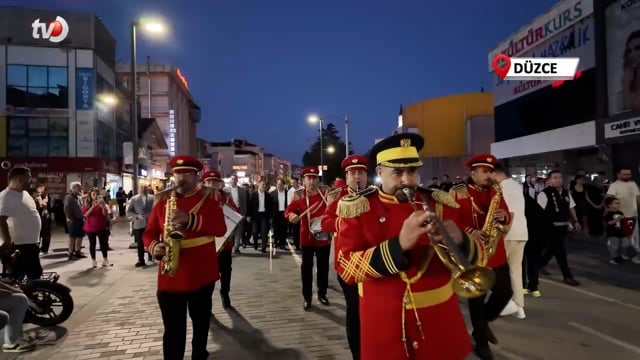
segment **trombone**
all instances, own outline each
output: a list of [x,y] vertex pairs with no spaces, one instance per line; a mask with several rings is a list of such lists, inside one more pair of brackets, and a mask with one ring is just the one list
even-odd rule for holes
[[[484,295],[491,289],[495,282],[495,274],[491,268],[483,266],[474,266],[463,253],[443,224],[441,219],[436,215],[432,220],[426,222],[423,226],[431,224],[436,226],[442,237],[442,242],[432,244],[436,253],[443,263],[452,273],[452,284],[453,290],[459,297],[466,298],[474,298]],[[401,202],[409,202],[414,211],[418,211],[417,203],[415,199],[416,192],[419,194],[424,210],[435,213],[421,194],[429,192],[431,190],[413,186],[403,186],[399,191],[402,196],[396,198]]]

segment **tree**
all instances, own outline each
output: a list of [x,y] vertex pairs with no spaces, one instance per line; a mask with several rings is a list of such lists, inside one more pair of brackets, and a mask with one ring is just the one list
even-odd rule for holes
[[[323,137],[322,142],[323,152],[323,162],[327,169],[323,174],[323,182],[327,184],[331,183],[337,177],[344,177],[341,165],[342,160],[346,157],[345,153],[345,144],[338,134],[339,133],[336,127],[333,123],[328,123],[322,132]],[[312,166],[320,166],[320,133],[316,140],[304,154],[302,158],[303,167]],[[351,154],[354,153],[351,143],[349,143]],[[333,149],[332,153],[326,149]]]

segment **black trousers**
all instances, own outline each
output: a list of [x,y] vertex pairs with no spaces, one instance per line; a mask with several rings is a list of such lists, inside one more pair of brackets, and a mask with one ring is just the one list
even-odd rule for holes
[[574,278],[568,264],[565,240],[568,233],[568,228],[565,226],[554,226],[550,229],[547,243],[541,258],[540,266],[543,267],[547,265],[552,257],[555,257],[556,261],[562,272],[564,279],[569,279]]
[[109,242],[108,244],[109,236],[109,231],[106,229],[98,232],[88,232],[86,235],[89,240],[90,248],[90,255],[92,260],[96,260],[96,245],[99,240],[100,249],[103,257],[105,260],[108,256]]
[[232,266],[232,249],[222,249],[218,255],[218,261],[220,276],[220,293],[223,298],[225,298],[229,296],[231,280]]
[[52,222],[48,215],[41,217],[42,224],[40,234],[40,251],[46,254],[49,250],[51,239],[51,226]]
[[359,306],[359,300],[358,285],[352,285],[348,284],[338,275],[338,281],[343,291],[346,303],[346,330],[348,343],[352,354],[353,360],[360,360],[360,329]]
[[13,250],[19,250],[20,254],[16,258],[15,262],[7,264],[7,271],[12,279],[21,280],[25,275],[29,280],[39,279],[42,277],[43,271],[40,261],[39,253],[40,251],[38,244],[35,243],[31,244],[24,244],[14,245]]
[[251,220],[253,224],[253,232],[254,248],[258,249],[258,236],[260,236],[262,243],[262,249],[265,250],[268,245],[269,217],[266,212],[259,212],[253,216]]
[[207,359],[209,354],[206,349],[207,345],[212,306],[212,299],[215,283],[212,283],[192,292],[177,292],[157,291],[157,297],[162,316],[164,329],[163,340],[164,360],[182,360],[184,356],[187,332],[187,310],[192,322],[193,329],[192,346],[192,360],[199,360]]
[[284,212],[277,212],[273,220],[273,230],[274,236],[275,246],[282,247],[286,245],[287,232],[287,228],[288,222],[284,216]]
[[328,287],[329,259],[331,246],[324,246],[322,247],[302,247],[302,262],[301,267],[302,293],[305,301],[310,302],[312,297],[313,283],[313,278],[314,256],[315,256],[317,263],[317,277],[316,279],[318,291],[318,296],[326,296]]
[[297,223],[292,224],[293,242],[296,249],[300,249],[300,224],[299,222]]
[[541,236],[537,236],[535,237],[530,237],[525,246],[522,266],[523,266],[522,274],[524,287],[530,291],[537,291],[539,286],[539,279],[540,261],[544,247],[544,243]]
[[146,252],[148,255],[147,257],[149,261],[153,261],[152,260],[151,254],[146,251],[144,247],[144,242],[143,244],[142,236],[145,230],[145,228],[140,228],[142,229],[133,229],[133,236],[137,247],[137,251],[138,263],[145,263],[144,256]]
[[471,321],[473,328],[473,336],[477,346],[482,347],[488,346],[489,323],[497,318],[508,303],[513,294],[510,277],[509,266],[506,264],[493,269],[496,276],[496,281],[486,302],[485,301],[485,296],[469,299],[469,309]]

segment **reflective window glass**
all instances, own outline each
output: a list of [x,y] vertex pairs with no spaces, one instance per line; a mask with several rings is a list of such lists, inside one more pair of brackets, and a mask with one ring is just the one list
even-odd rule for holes
[[47,67],[41,66],[29,66],[28,71],[28,86],[47,87]]
[[48,67],[48,86],[57,88],[58,87],[66,87],[68,84],[68,75],[66,67]]
[[21,65],[7,65],[7,86],[27,86],[27,66]]

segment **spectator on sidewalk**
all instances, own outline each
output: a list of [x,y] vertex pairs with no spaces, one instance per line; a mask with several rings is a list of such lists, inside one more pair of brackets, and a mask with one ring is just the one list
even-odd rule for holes
[[[638,213],[638,208],[637,204],[640,197],[640,189],[637,184],[632,178],[631,168],[627,167],[622,167],[618,170],[617,175],[618,179],[611,184],[607,192],[607,195],[616,197],[620,202],[620,211],[626,215],[624,216],[634,217],[637,221]],[[640,263],[640,238],[638,228],[636,224],[631,239],[631,244],[635,249],[637,253],[636,256],[631,260],[635,263]]]
[[20,250],[20,255],[15,263],[11,265],[9,272],[13,278],[21,280],[25,274],[29,279],[40,279],[43,270],[40,263],[38,242],[40,233],[41,221],[35,201],[28,191],[31,180],[31,174],[29,169],[24,167],[14,167],[9,172],[8,179],[9,185],[0,194],[0,234],[7,248],[12,245],[14,250]]
[[22,339],[23,331],[23,323],[28,305],[28,299],[19,289],[0,282],[0,322],[6,325],[3,327],[4,333],[4,343],[2,347],[2,352],[8,352],[19,353],[31,351],[35,350],[35,344],[26,341]]
[[47,255],[49,249],[51,238],[51,228],[53,212],[53,205],[51,197],[46,192],[45,185],[39,184],[36,188],[37,194],[36,201],[39,206],[39,211],[41,219],[40,244],[40,255]]
[[624,213],[620,209],[620,201],[615,197],[610,196],[605,199],[605,203],[607,209],[604,215],[604,219],[606,223],[606,228],[607,244],[610,255],[610,263],[615,265],[620,264],[625,260],[629,260],[628,253],[630,247],[629,238],[625,235],[623,221],[625,217]]
[[98,190],[90,190],[86,203],[82,206],[82,211],[84,215],[85,221],[83,225],[83,230],[86,234],[89,240],[90,246],[90,256],[92,260],[92,264],[93,268],[97,268],[96,253],[96,244],[98,239],[103,260],[102,267],[112,266],[108,259],[109,243],[108,245],[110,219],[109,208],[103,198],[99,195]]
[[82,245],[82,241],[85,235],[83,230],[84,220],[84,216],[82,210],[82,202],[81,198],[82,194],[82,184],[79,182],[72,182],[70,185],[70,191],[64,199],[64,211],[67,222],[67,227],[69,238],[68,250],[69,249],[68,261],[75,260],[86,257],[81,251]]
[[[142,267],[146,266],[144,257],[145,251],[144,245],[142,239],[142,235],[144,232],[147,224],[147,220],[152,210],[154,200],[151,189],[147,186],[142,186],[139,194],[132,197],[126,208],[126,215],[132,223],[132,234],[136,243],[138,260],[134,267]],[[149,263],[153,261],[151,256],[147,251],[147,253]]]

